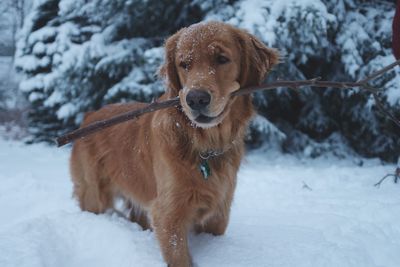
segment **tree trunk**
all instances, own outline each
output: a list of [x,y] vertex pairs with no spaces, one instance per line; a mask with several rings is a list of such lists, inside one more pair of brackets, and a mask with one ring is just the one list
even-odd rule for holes
[[395,15],[393,21],[392,28],[393,30],[392,35],[393,33],[392,40],[392,46],[394,55],[398,60],[400,57],[400,1],[397,1],[397,5]]

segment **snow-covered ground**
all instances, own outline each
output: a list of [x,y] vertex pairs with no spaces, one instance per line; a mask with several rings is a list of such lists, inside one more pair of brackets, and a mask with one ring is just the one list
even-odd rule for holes
[[[382,165],[376,160],[365,161],[362,167],[356,165],[354,160],[321,159],[313,160],[301,160],[292,156],[284,156],[274,153],[264,154],[250,153],[242,165],[228,232],[220,238],[207,235],[190,236],[190,245],[193,258],[197,266],[280,266],[297,267],[301,266],[364,267],[374,266],[391,267],[400,267],[400,186],[386,180],[379,189],[372,185],[385,174],[394,171],[394,165]],[[164,266],[153,232],[143,231],[135,224],[113,215],[96,215],[80,211],[72,197],[72,185],[69,179],[68,168],[69,148],[58,149],[39,145],[26,146],[20,143],[0,141],[0,267],[47,266],[67,267],[82,266],[106,267],[115,266]]]

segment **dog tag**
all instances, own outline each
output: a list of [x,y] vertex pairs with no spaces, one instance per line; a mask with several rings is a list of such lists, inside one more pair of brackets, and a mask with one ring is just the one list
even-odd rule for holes
[[209,160],[203,159],[200,164],[199,167],[200,171],[202,174],[204,179],[207,180],[208,178],[211,174],[211,171],[208,161]]

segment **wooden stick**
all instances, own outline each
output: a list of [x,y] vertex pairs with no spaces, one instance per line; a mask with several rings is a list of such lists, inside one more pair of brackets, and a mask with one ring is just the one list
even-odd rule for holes
[[[279,81],[252,87],[242,88],[232,93],[231,96],[238,96],[252,93],[257,91],[268,90],[284,87],[290,88],[296,90],[306,86],[325,88],[337,88],[341,89],[358,88],[365,90],[371,93],[376,101],[377,107],[397,125],[400,127],[400,122],[392,113],[385,109],[383,103],[379,100],[378,95],[379,90],[372,87],[367,83],[387,72],[396,66],[400,65],[400,60],[397,61],[377,71],[363,79],[356,82],[344,82],[322,81],[318,78],[308,80],[288,81]],[[181,105],[178,97],[160,102],[154,102],[149,104],[143,108],[127,112],[108,119],[92,123],[85,127],[76,130],[61,136],[56,139],[56,142],[59,147],[69,143],[79,138],[82,138],[101,130],[123,122],[137,118],[143,114],[170,107],[175,107]]]
[[86,136],[94,133],[101,130],[112,126],[138,117],[143,114],[170,107],[177,106],[180,104],[179,98],[177,96],[176,98],[163,101],[159,102],[153,102],[149,104],[143,108],[130,111],[116,116],[109,119],[99,121],[92,123],[85,127],[78,129],[66,134],[59,137],[56,140],[58,147],[62,146],[71,142],[79,138],[82,138]]

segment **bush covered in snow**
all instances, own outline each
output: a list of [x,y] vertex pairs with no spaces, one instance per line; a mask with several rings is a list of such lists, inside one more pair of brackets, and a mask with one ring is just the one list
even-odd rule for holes
[[[156,79],[155,73],[162,61],[163,54],[162,45],[165,38],[181,27],[202,20],[221,20],[245,29],[256,35],[268,45],[279,49],[282,55],[282,63],[270,74],[270,79],[302,79],[320,77],[326,80],[357,80],[393,61],[391,53],[391,23],[394,13],[394,1],[340,0],[281,0],[210,0],[206,1],[106,0],[36,0],[23,29],[18,47],[16,64],[26,77],[19,87],[27,96],[32,105],[30,115],[30,129],[35,141],[49,140],[62,133],[77,127],[85,111],[96,109],[107,103],[133,100],[148,101],[163,92],[162,83]],[[368,93],[356,90],[320,89],[308,88],[296,93],[284,87],[277,90],[256,94],[254,100],[260,115],[267,119],[268,124],[257,118],[250,128],[249,141],[254,146],[259,146],[264,142],[276,142],[282,144],[287,151],[298,151],[300,142],[283,141],[283,137],[295,136],[315,142],[322,142],[332,136],[341,135],[348,144],[358,152],[367,156],[378,156],[388,160],[396,160],[400,150],[399,129],[379,112],[373,99]],[[400,72],[396,70],[385,75],[373,85],[387,89],[381,95],[384,105],[400,117]]]

